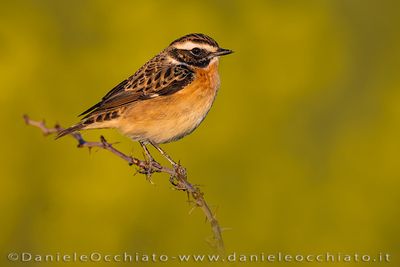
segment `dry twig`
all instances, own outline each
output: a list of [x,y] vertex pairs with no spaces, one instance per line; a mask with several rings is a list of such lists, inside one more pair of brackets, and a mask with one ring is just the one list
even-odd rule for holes
[[[139,172],[144,173],[151,173],[158,172],[170,174],[170,181],[174,188],[178,190],[187,192],[192,198],[194,203],[197,207],[201,208],[211,226],[213,233],[214,244],[218,251],[222,253],[224,252],[224,245],[220,226],[214,214],[205,200],[203,194],[198,187],[190,183],[187,179],[186,169],[179,165],[175,168],[171,168],[162,166],[156,162],[152,162],[150,167],[147,161],[145,161],[128,155],[118,150],[102,136],[100,136],[100,142],[91,142],[84,140],[80,133],[77,132],[70,134],[78,143],[78,148],[86,147],[90,149],[96,147],[107,150],[124,160],[130,165],[134,165],[139,167]],[[26,124],[32,126],[39,128],[45,136],[57,133],[64,129],[57,123],[53,128],[46,127],[45,121],[37,121],[30,119],[28,115],[24,115],[23,117]]]

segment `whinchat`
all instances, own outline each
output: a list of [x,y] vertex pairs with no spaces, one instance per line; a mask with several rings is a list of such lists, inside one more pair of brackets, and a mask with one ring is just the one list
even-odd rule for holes
[[105,95],[100,102],[79,115],[84,116],[79,123],[60,132],[57,138],[70,134],[76,131],[87,129],[114,128],[120,130],[123,134],[140,143],[144,150],[149,161],[153,160],[145,144],[151,144],[174,165],[177,164],[157,145],[178,140],[194,131],[205,118],[213,103],[220,85],[218,70],[219,56],[231,54],[231,50],[221,48],[215,40],[204,34],[188,34],[174,41],[166,48],[146,63],[134,74],[119,84]]

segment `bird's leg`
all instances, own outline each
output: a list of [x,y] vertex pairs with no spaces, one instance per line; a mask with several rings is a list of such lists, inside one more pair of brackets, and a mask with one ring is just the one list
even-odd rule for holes
[[152,142],[149,143],[160,152],[173,166],[173,167],[177,167],[178,165],[167,153],[156,144]]
[[144,152],[148,166],[144,173],[146,174],[146,178],[149,182],[153,184],[152,179],[151,181],[151,177],[153,170],[153,163],[157,163],[151,155],[144,142],[139,141],[140,144],[144,151]]
[[179,183],[177,179],[177,175],[184,173],[184,176],[186,176],[186,171],[184,167],[180,166],[180,164],[176,163],[167,153],[156,144],[152,142],[149,143],[160,152],[172,165],[175,171],[175,174],[170,176],[170,183],[176,188],[180,189],[179,187]]

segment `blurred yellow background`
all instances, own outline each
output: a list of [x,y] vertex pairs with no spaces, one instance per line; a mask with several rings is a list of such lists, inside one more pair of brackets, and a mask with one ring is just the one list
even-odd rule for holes
[[[221,87],[213,108],[199,129],[181,141],[162,146],[187,168],[191,182],[201,185],[223,228],[227,251],[241,253],[281,252],[300,253],[339,252],[346,253],[391,253],[393,265],[399,264],[400,233],[399,229],[400,145],[400,1],[72,1],[39,1],[0,1],[0,83],[1,125],[0,234],[1,266],[18,266],[6,260],[7,253],[15,251],[81,253],[96,251],[111,253],[213,253],[206,241],[211,232],[202,212],[196,209],[192,213],[185,194],[171,190],[167,175],[154,174],[154,187],[121,160],[105,151],[78,150],[72,138],[43,138],[38,130],[24,125],[21,114],[27,113],[34,119],[45,119],[50,125],[58,121],[66,127],[78,121],[76,115],[97,102],[104,94],[175,39],[188,33],[199,32],[213,36],[222,47],[234,50],[235,54],[223,58],[220,65]],[[142,158],[141,148],[113,130],[85,132],[84,137],[95,141],[101,133],[110,141],[121,141],[117,148]],[[104,263],[86,263],[85,266],[102,266]],[[338,263],[334,266],[352,266],[352,263]],[[177,266],[175,261],[162,266]],[[65,266],[62,262],[47,266]]]

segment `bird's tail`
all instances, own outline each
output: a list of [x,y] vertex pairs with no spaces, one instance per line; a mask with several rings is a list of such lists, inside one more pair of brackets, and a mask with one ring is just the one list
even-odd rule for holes
[[71,134],[85,127],[85,125],[81,122],[78,124],[74,125],[59,132],[58,133],[56,137],[56,139],[63,137],[63,136]]

